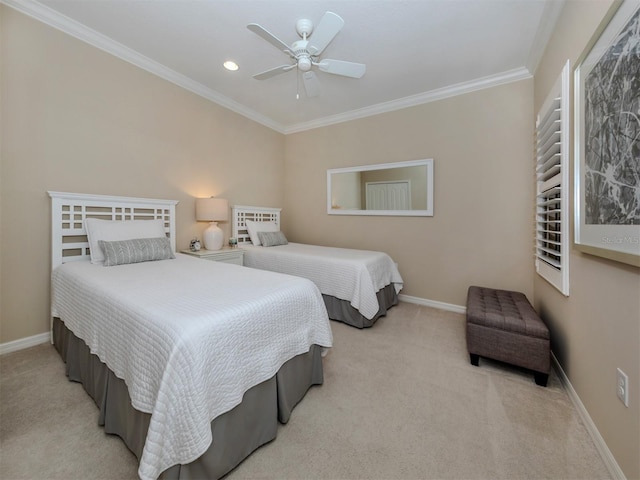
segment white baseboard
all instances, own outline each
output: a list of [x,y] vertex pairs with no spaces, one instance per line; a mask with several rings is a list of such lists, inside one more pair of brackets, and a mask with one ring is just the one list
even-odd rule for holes
[[34,346],[49,342],[51,338],[51,334],[49,332],[45,332],[40,334],[29,337],[24,338],[13,341],[0,344],[0,355],[6,354],[12,352],[28,348]]
[[466,313],[466,307],[448,303],[411,296],[400,294],[399,293],[398,297],[400,301],[404,301],[410,303],[431,307],[463,314]]
[[552,353],[552,360],[557,374],[561,382],[565,388],[573,404],[582,420],[609,472],[614,479],[619,480],[626,480],[626,477],[599,432],[595,424],[584,406],[554,354]]

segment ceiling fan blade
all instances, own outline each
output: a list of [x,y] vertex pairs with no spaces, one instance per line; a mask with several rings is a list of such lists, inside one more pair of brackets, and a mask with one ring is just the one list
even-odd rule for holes
[[335,13],[327,11],[322,18],[319,23],[310,36],[308,49],[312,55],[320,55],[323,51],[339,32],[342,28],[344,24],[344,20]]
[[247,28],[273,45],[280,50],[289,55],[291,55],[290,48],[288,45],[265,29],[261,26],[257,24],[252,23],[247,25]]
[[339,75],[355,78],[361,78],[364,74],[366,70],[366,65],[358,63],[337,60],[327,59],[323,59],[318,65],[319,69],[324,72]]
[[303,76],[303,82],[307,97],[315,97],[319,95],[320,91],[320,86],[315,73],[311,71],[303,72],[302,78]]
[[277,67],[276,67],[266,71],[253,75],[253,78],[260,80],[264,80],[275,76],[288,71],[296,67],[293,65],[282,65]]

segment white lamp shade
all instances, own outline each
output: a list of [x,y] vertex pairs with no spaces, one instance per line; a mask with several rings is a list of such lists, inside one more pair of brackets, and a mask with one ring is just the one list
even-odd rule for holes
[[200,198],[196,199],[196,221],[206,221],[211,222],[209,226],[203,233],[203,241],[205,249],[210,250],[218,250],[222,247],[224,238],[222,230],[218,227],[216,222],[221,221],[228,221],[229,213],[228,200],[216,198],[210,198]]
[[228,201],[225,199],[216,198],[210,197],[212,198],[200,198],[196,199],[196,221],[207,221],[211,222],[222,221],[227,221],[229,216],[229,210]]

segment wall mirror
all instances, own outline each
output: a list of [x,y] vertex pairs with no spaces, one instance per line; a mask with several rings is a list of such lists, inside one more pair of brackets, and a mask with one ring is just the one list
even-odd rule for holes
[[400,216],[433,216],[433,159],[419,160],[333,169],[327,170],[327,213],[337,215],[377,215]]

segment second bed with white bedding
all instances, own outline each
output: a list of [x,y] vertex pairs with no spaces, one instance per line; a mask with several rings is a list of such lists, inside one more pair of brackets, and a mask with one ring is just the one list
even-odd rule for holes
[[[244,260],[245,266],[294,275],[312,280],[324,295],[346,301],[366,319],[371,322],[363,326],[371,326],[381,311],[379,292],[390,286],[396,296],[402,288],[403,282],[396,264],[388,255],[382,252],[339,248],[295,243],[270,247],[254,246],[245,243],[242,247],[245,251]],[[342,318],[333,318],[342,322]]]
[[[341,248],[294,243],[289,243],[280,230],[280,208],[244,206],[237,205],[233,207],[232,235],[240,248],[245,248],[244,262],[246,266],[299,276],[312,280],[320,290],[330,318],[358,328],[370,327],[394,305],[398,303],[398,293],[403,287],[403,281],[396,264],[389,255],[383,252]],[[277,232],[274,242],[270,240],[268,247],[261,246],[260,232]]]

